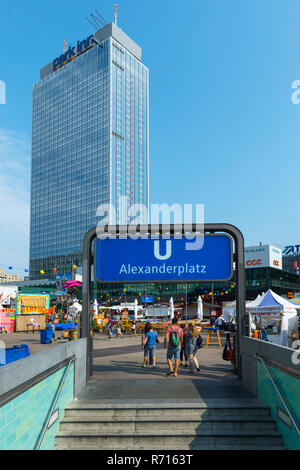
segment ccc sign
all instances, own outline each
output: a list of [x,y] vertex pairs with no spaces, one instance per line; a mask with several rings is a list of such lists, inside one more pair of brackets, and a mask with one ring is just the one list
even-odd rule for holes
[[246,263],[247,266],[258,266],[262,265],[262,259],[257,259],[259,260],[253,259],[255,260],[247,260]]
[[[262,266],[262,259],[254,259],[252,260],[247,260],[245,264],[247,265],[245,266]],[[277,260],[273,260],[273,265],[277,267],[281,266],[280,265],[280,262]]]

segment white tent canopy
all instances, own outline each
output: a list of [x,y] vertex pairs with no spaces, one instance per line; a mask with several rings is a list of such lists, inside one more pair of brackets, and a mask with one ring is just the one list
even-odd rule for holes
[[288,337],[297,326],[297,312],[295,305],[277,294],[270,289],[266,294],[262,295],[259,302],[255,301],[246,305],[246,312],[251,315],[251,320],[263,327],[274,325],[274,329],[280,326],[280,336],[273,335],[269,335],[270,341],[276,342],[283,346],[288,346]]
[[70,313],[74,319],[74,320],[79,318],[80,314],[82,311],[82,306],[79,302],[75,302],[70,306],[69,311]]
[[262,299],[264,294],[262,295],[258,295],[255,300],[248,302],[246,302],[246,308],[251,307],[255,307],[259,305]]
[[74,302],[70,308],[70,310],[78,312],[81,312],[82,310],[82,305],[80,303],[76,302],[75,303]]

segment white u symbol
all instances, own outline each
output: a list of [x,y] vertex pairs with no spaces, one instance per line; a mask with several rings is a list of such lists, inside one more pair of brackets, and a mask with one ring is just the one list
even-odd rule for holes
[[167,240],[166,243],[166,251],[165,255],[161,255],[160,252],[160,241],[154,241],[154,255],[157,259],[162,260],[166,260],[170,258],[172,253],[172,247],[171,240]]

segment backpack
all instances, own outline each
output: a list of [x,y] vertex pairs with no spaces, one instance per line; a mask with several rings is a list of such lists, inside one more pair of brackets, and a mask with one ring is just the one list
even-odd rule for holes
[[171,347],[178,347],[179,345],[179,336],[178,331],[172,329],[170,335],[169,334],[169,339]]
[[201,335],[200,334],[197,338],[197,344],[196,342],[197,349],[199,349],[203,347],[203,340]]
[[233,324],[232,320],[229,322],[225,323],[224,329],[225,331],[236,332],[236,326],[237,325]]
[[227,334],[226,339],[226,344],[223,351],[223,355],[222,356],[223,360],[228,361],[232,361],[233,359],[233,349],[231,345],[230,336],[230,334]]

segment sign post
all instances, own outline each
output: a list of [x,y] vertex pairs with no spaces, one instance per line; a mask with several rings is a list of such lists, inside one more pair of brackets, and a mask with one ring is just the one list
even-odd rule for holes
[[[130,226],[108,226],[103,238],[97,238],[96,228],[91,229],[84,237],[83,248],[82,318],[81,337],[87,337],[87,379],[93,374],[92,357],[92,340],[90,336],[90,299],[91,267],[94,266],[94,279],[101,283],[134,283],[157,282],[161,283],[180,282],[214,282],[227,281],[233,277],[233,262],[235,262],[236,284],[237,351],[237,371],[240,378],[241,376],[240,338],[245,334],[245,284],[244,261],[244,240],[240,231],[234,226],[227,224],[206,224],[200,230],[197,225],[179,225],[163,226],[143,225],[139,226],[140,237],[135,239],[131,238]],[[190,237],[199,237],[204,242],[200,248],[191,248]],[[233,258],[233,241],[235,246],[235,254]],[[154,232],[156,237],[151,238]]]

